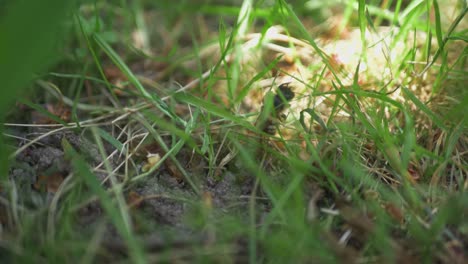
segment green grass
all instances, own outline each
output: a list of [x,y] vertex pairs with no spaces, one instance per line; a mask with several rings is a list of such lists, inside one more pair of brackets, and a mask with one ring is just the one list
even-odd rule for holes
[[[183,1],[176,5],[148,1],[106,2],[97,0],[91,3],[65,4],[50,0],[50,4],[8,3],[8,15],[0,17],[0,31],[5,33],[0,45],[0,75],[4,88],[0,93],[1,128],[0,149],[0,260],[14,263],[127,261],[138,263],[167,261],[276,263],[431,262],[452,263],[468,259],[463,249],[468,246],[468,153],[466,90],[467,56],[466,3],[451,1],[335,1],[329,5],[314,5],[313,1],[228,1],[222,3]],[[329,47],[351,37],[357,31],[360,57],[352,67],[339,61],[345,51],[327,52]],[[290,78],[297,90],[290,103],[276,93],[290,66],[301,73]],[[274,136],[263,127],[267,123],[275,128]],[[372,53],[375,46],[381,47],[378,59]],[[386,73],[376,75],[374,70],[386,68]],[[257,93],[263,87],[267,100]],[[264,116],[277,116],[273,122]],[[288,102],[284,109],[275,106]]]

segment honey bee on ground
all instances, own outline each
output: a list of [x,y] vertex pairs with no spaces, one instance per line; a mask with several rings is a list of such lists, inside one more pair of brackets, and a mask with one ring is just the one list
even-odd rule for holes
[[289,86],[290,83],[284,83],[279,86],[275,95],[269,94],[265,96],[262,108],[260,114],[259,118],[257,119],[256,126],[266,133],[272,135],[274,135],[276,131],[276,127],[277,123],[285,118],[283,113],[289,102],[293,99],[295,95]]

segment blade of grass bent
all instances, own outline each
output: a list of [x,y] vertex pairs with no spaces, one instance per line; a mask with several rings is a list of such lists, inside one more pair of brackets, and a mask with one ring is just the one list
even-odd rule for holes
[[236,116],[232,114],[228,111],[223,109],[219,106],[213,103],[205,101],[202,99],[191,95],[186,93],[176,93],[173,98],[206,110],[211,113],[215,115],[223,118],[248,129],[253,131],[257,131],[255,127],[244,119]]
[[441,25],[440,11],[439,7],[438,2],[437,0],[433,0],[434,11],[435,15],[435,26],[438,45],[440,48],[443,47],[443,41]]
[[465,5],[464,9],[463,9],[450,26],[445,36],[442,41],[442,45],[440,46],[439,47],[433,57],[433,58],[429,64],[427,64],[425,68],[417,75],[421,76],[434,64],[437,59],[441,54],[445,45],[451,38],[451,37],[454,33],[454,31],[458,25],[462,20],[464,17],[468,12],[468,6]]
[[365,0],[359,0],[358,12],[359,28],[360,28],[361,42],[362,47],[361,54],[363,59],[366,60],[366,51],[367,47],[366,34],[366,27],[367,21],[365,13],[366,7],[366,5]]
[[339,85],[340,86],[344,86],[343,85],[335,70],[331,65],[329,59],[328,59],[326,54],[322,51],[318,45],[310,35],[307,30],[304,26],[301,21],[297,16],[292,9],[289,4],[287,4],[284,0],[280,0],[279,2],[287,10],[290,17],[299,28],[304,37],[321,58],[323,62],[333,75]]
[[184,121],[170,110],[156,93],[150,94],[143,86],[138,79],[128,67],[120,57],[110,46],[99,34],[93,34],[93,39],[98,45],[110,58],[114,63],[122,72],[128,79],[136,88],[144,98],[148,100],[156,106],[156,107],[173,120],[177,121],[185,125],[185,121]]
[[423,112],[428,116],[429,116],[434,123],[440,128],[446,130],[446,128],[441,119],[433,112],[422,102],[406,87],[402,87],[402,90],[407,97]]
[[[112,97],[110,101],[111,101],[114,106],[119,107],[119,105],[116,99],[116,96],[112,88],[111,84],[108,80],[104,72],[103,65],[102,67],[101,62],[97,55],[93,45],[92,44],[89,36],[92,32],[91,30],[86,28],[84,24],[84,20],[81,16],[77,15],[75,15],[75,20],[78,25],[80,29],[89,51],[90,52],[96,66],[108,90]],[[99,29],[98,24],[94,28]],[[97,19],[96,22],[97,23]]]
[[[184,139],[179,140],[170,150],[162,138],[149,122],[144,118],[138,115],[136,118],[148,131],[162,148],[166,154],[163,158],[170,158],[173,163],[182,174],[185,179],[189,184],[192,188],[195,193],[200,194],[200,191],[198,187],[195,183],[189,176],[178,160],[175,157],[175,156],[185,143]],[[142,175],[138,175],[136,179],[142,179],[140,178],[150,175],[148,174],[144,174]]]

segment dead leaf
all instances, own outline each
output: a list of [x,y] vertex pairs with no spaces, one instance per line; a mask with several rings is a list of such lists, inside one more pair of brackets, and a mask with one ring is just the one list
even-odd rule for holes
[[358,239],[362,241],[366,240],[369,234],[373,232],[375,228],[374,223],[370,217],[357,209],[353,208],[348,202],[342,199],[337,199],[336,205],[339,210],[342,217],[350,227],[354,230],[356,234]]
[[117,66],[113,65],[109,65],[104,68],[104,73],[108,81],[116,87],[118,87],[118,89],[114,89],[114,93],[119,96],[123,96],[125,93],[124,91],[127,86],[124,84],[126,83],[128,79],[127,78]]
[[307,221],[310,222],[316,220],[319,214],[319,209],[317,205],[318,200],[322,197],[323,193],[324,192],[320,189],[318,189],[310,199],[308,203],[307,212]]
[[212,195],[209,191],[205,191],[204,193],[203,191],[202,198],[203,204],[205,208],[211,210],[213,207]]
[[165,162],[165,164],[171,176],[172,177],[176,179],[179,183],[183,181],[184,178],[182,173],[177,167],[171,160],[167,159]]
[[56,193],[65,178],[61,173],[57,172],[49,175],[39,175],[37,181],[33,185],[34,189],[38,190],[39,191],[46,191],[50,193]]
[[221,177],[222,172],[225,167],[230,161],[234,159],[237,154],[237,152],[229,152],[220,162],[216,168],[215,172],[214,173],[214,177],[217,178]]
[[403,211],[394,204],[392,203],[384,203],[384,205],[383,205],[387,213],[395,220],[401,224],[403,224],[405,220]]
[[147,156],[147,160],[145,164],[143,165],[142,170],[143,172],[147,172],[151,170],[153,167],[157,165],[157,164],[161,159],[160,155],[157,153],[155,154],[148,154]]
[[412,179],[416,180],[420,179],[420,175],[418,171],[415,169],[411,167],[409,169],[408,167],[408,172],[410,176],[411,174]]
[[[69,122],[70,121],[71,113],[70,109],[66,106],[61,103],[56,103],[58,104],[46,104],[45,107],[47,111],[53,115],[54,115],[65,122]],[[33,110],[32,115],[32,122],[35,124],[54,124],[58,123],[56,121],[41,113]]]
[[127,203],[130,208],[136,208],[140,207],[145,198],[136,192],[134,191],[130,191],[127,196]]

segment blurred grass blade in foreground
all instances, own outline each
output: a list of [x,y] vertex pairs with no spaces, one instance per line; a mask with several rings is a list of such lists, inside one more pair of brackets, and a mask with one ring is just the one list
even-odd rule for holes
[[[64,32],[66,28],[64,23],[72,10],[74,1],[47,0],[45,1],[10,1],[2,11],[0,18],[0,32],[2,32],[0,39],[0,78],[2,81],[2,88],[0,91],[0,120],[3,120],[3,116],[14,100],[33,78],[34,74],[44,69],[60,56],[56,53],[57,43],[65,38]],[[0,139],[0,175],[6,175],[7,161],[8,156],[5,151],[4,143]]]

